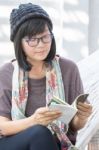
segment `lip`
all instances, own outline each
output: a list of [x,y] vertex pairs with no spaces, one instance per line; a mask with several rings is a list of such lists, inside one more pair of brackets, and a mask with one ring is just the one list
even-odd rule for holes
[[40,52],[35,52],[38,53],[42,53],[46,51],[38,51]]
[[35,53],[39,54],[42,54],[46,52],[47,51],[42,51],[38,52]]

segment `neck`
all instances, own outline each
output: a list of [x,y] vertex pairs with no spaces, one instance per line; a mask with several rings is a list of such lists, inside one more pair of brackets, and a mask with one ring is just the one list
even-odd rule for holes
[[33,67],[34,68],[42,68],[43,64],[44,66],[44,61],[40,61],[32,60],[29,58],[27,58],[27,60]]
[[46,67],[44,61],[30,61],[32,62],[28,61],[31,63],[32,67],[31,71],[29,72],[29,76],[30,78],[39,79],[44,77],[46,73]]

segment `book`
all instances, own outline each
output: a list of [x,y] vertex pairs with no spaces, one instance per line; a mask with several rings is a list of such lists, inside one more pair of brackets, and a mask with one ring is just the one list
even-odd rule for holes
[[62,112],[62,116],[57,119],[58,120],[62,121],[63,122],[67,125],[68,125],[73,118],[77,112],[77,107],[76,106],[79,101],[83,102],[87,99],[88,95],[89,94],[82,94],[78,96],[77,96],[72,105],[69,104],[63,100],[55,96],[53,96],[53,97],[49,103],[48,105],[51,110],[55,110],[56,109],[61,111]]

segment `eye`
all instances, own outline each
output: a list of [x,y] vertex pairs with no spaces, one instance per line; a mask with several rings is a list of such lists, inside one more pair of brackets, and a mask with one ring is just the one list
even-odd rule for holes
[[50,42],[52,38],[51,34],[48,34],[42,37],[44,42]]
[[37,40],[37,38],[32,38],[28,40],[31,41],[33,42]]
[[50,37],[49,33],[48,35],[45,35],[44,38],[49,38]]

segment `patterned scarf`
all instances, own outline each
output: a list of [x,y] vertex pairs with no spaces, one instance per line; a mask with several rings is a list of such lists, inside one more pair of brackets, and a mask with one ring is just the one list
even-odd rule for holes
[[[27,102],[28,92],[28,72],[24,72],[21,68],[18,67],[17,61],[14,61],[13,64],[14,68],[12,84],[12,111],[11,109],[12,120],[17,120],[21,119],[26,118],[25,113],[26,106]],[[63,100],[65,100],[64,88],[62,78],[61,71],[59,63],[59,57],[57,56],[52,62],[52,67],[47,67],[46,72],[46,104],[47,106],[53,96],[54,95],[58,97]],[[60,141],[61,145],[61,150],[77,150],[72,144],[66,135],[66,126],[63,122],[57,121],[56,122],[58,123],[54,123],[54,122],[50,125],[51,131],[53,131],[57,136]]]

